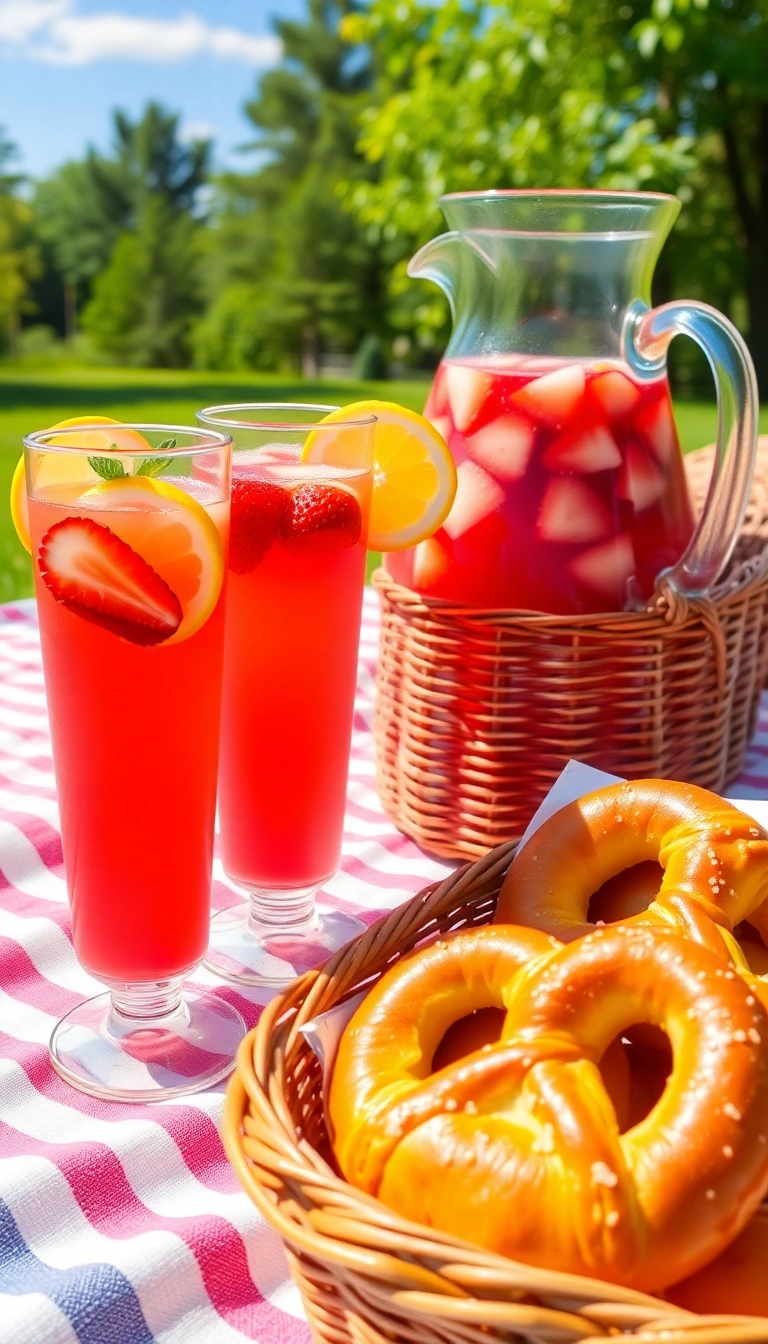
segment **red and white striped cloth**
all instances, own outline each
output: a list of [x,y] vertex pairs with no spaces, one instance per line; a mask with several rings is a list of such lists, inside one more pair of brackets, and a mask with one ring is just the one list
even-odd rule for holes
[[[303,1344],[310,1338],[278,1239],[237,1186],[218,1137],[223,1088],[183,1101],[144,1107],[95,1102],[66,1086],[48,1064],[47,1041],[56,1019],[99,987],[79,968],[72,948],[34,603],[22,602],[0,608],[0,1344],[246,1344]],[[445,873],[449,866],[427,857],[384,818],[375,790],[371,729],[374,666],[378,636],[378,604],[373,592],[366,592],[342,870],[327,891],[337,905],[370,921]],[[740,781],[730,790],[735,796],[768,797],[768,701]],[[252,1025],[264,999],[220,987]],[[214,873],[214,904],[220,908],[232,902],[232,892],[218,863]],[[206,972],[198,973],[199,983],[216,984]]]

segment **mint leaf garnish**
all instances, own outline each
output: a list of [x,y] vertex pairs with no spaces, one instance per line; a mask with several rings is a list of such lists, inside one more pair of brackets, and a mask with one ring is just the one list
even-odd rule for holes
[[139,465],[135,473],[136,476],[153,477],[158,476],[172,464],[173,459],[169,457],[168,458],[146,459]]
[[88,457],[88,463],[99,476],[106,480],[121,478],[127,476],[122,463],[119,459],[110,457]]
[[[173,458],[149,458],[142,461],[135,472],[136,476],[154,477],[158,476],[172,464]],[[158,451],[175,448],[177,443],[176,438],[170,438],[158,444]]]
[[[93,470],[101,477],[106,480],[125,478],[127,474],[121,461],[115,457],[88,457],[88,461]],[[172,464],[173,459],[169,457],[161,458],[145,458],[139,465],[134,473],[136,476],[153,477],[158,476]],[[177,443],[176,438],[170,438],[165,440],[158,445],[158,451],[175,448]],[[111,449],[117,452],[117,445],[111,444]]]

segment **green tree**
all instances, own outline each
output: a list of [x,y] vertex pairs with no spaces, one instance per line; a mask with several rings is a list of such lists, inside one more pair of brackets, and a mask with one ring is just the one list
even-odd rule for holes
[[0,125],[0,192],[7,195],[12,193],[23,181],[23,175],[9,172],[8,167],[17,156],[19,152],[13,142],[8,139],[4,128]]
[[381,244],[345,209],[340,197],[341,184],[373,174],[356,147],[357,119],[366,105],[371,74],[367,52],[339,35],[339,22],[356,10],[353,0],[310,0],[305,22],[279,20],[274,24],[283,44],[284,62],[261,78],[258,95],[244,110],[259,135],[254,145],[264,162],[255,174],[231,174],[219,182],[219,202],[209,240],[209,291],[212,303],[196,334],[197,362],[221,367],[272,366],[301,352],[304,372],[313,373],[324,342],[354,350],[366,333],[387,334],[381,299],[385,260]]
[[[629,37],[636,53],[635,62],[655,91],[655,121],[662,135],[669,128],[686,124],[697,137],[698,178],[688,214],[686,246],[690,255],[691,241],[703,262],[714,253],[720,262],[720,278],[746,297],[748,338],[763,396],[768,395],[768,0],[642,0],[633,8]],[[727,248],[730,261],[727,271],[723,265]]]
[[8,166],[16,154],[15,148],[0,127],[0,349],[4,346],[13,350],[22,315],[31,310],[30,290],[32,282],[39,273],[39,254],[34,242],[31,211],[28,205],[15,194],[23,178],[8,171]]
[[152,193],[141,205],[135,229],[119,234],[109,265],[95,279],[92,298],[83,316],[83,326],[99,348],[120,361],[135,365],[180,367],[189,361],[189,330],[200,309],[199,287],[194,283],[200,260],[199,225],[187,214],[175,210],[164,196]]
[[[150,103],[140,121],[132,124],[123,113],[115,113],[115,153],[109,160],[91,153],[85,161],[90,182],[100,203],[103,243],[107,242],[110,228],[116,230],[107,265],[95,274],[91,299],[83,314],[83,326],[99,349],[111,356],[134,364],[179,366],[189,360],[189,331],[202,306],[199,279],[202,225],[196,214],[197,195],[207,176],[210,149],[208,142],[179,143],[177,117]],[[62,231],[60,257],[63,271],[69,235]]]
[[[145,248],[142,266],[166,264],[171,251],[151,245],[159,208],[150,202],[163,201],[167,207],[165,218],[187,261],[191,260],[187,239],[191,227],[179,221],[195,218],[198,194],[207,177],[211,147],[204,140],[182,145],[178,137],[178,117],[151,102],[135,124],[120,110],[113,114],[113,153],[104,156],[90,148],[83,160],[68,162],[38,186],[35,197],[37,229],[65,288],[66,334],[75,334],[78,302],[89,299],[97,278],[108,271],[119,242],[118,275],[125,274],[126,260],[137,248],[122,239],[129,237]],[[150,358],[150,351],[162,352],[164,345],[153,340],[132,341],[126,329],[117,339],[114,322],[86,319],[84,325],[110,355],[130,347],[139,363]],[[176,292],[172,274],[156,276],[139,325],[146,338],[161,290],[167,297]],[[161,324],[164,333],[188,325],[197,304],[180,303],[176,316]],[[175,335],[163,357],[166,362],[178,362],[180,347]],[[193,269],[190,291],[197,297]],[[132,311],[130,303],[119,306],[122,312]],[[114,276],[108,283],[114,293]]]
[[65,334],[69,337],[76,335],[78,299],[88,295],[93,280],[107,265],[120,232],[129,223],[129,211],[109,193],[101,191],[101,176],[96,155],[91,151],[84,160],[67,162],[50,177],[37,185],[34,202],[38,233],[50,256],[64,290]]
[[[684,213],[662,262],[660,288],[664,296],[687,291],[726,308],[738,319],[747,300],[749,339],[764,391],[768,382],[768,0],[525,0],[445,0],[439,7],[419,0],[372,0],[364,14],[346,17],[342,30],[347,40],[368,43],[377,51],[378,77],[370,105],[362,114],[360,147],[379,174],[374,180],[351,182],[345,195],[349,206],[368,227],[408,240],[407,252],[441,228],[436,199],[445,191],[507,186],[590,186],[676,190],[684,203]],[[394,270],[390,293],[396,309],[429,339],[445,323],[445,306],[425,288],[405,284],[403,262]]]
[[181,213],[188,213],[195,208],[199,191],[207,179],[210,163],[210,141],[202,139],[183,144],[178,137],[179,117],[150,101],[139,121],[134,123],[121,111],[114,112],[114,154],[109,159],[91,153],[88,162],[107,210],[125,226],[135,223],[142,204],[147,196],[160,196]]

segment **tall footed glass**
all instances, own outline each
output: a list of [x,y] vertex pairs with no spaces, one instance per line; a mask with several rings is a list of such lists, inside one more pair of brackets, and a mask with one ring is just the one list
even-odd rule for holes
[[199,1090],[227,1076],[246,1026],[239,1013],[220,997],[183,983],[205,954],[209,923],[224,628],[225,560],[229,527],[230,438],[223,434],[167,426],[112,424],[33,433],[24,440],[30,537],[74,946],[79,961],[108,991],[74,1008],[53,1030],[49,1049],[53,1065],[69,1083],[95,1096],[126,1101],[151,1101]]
[[[412,260],[408,274],[437,282],[450,298],[454,329],[424,411],[449,444],[457,465],[458,486],[453,508],[440,531],[413,549],[385,557],[393,578],[426,594],[476,606],[525,609],[567,614],[644,608],[661,573],[669,585],[690,596],[705,592],[728,560],[745,510],[754,463],[757,397],[754,372],[743,340],[724,316],[704,304],[682,301],[649,308],[653,267],[680,208],[676,199],[662,194],[553,191],[496,191],[448,195],[440,202],[451,231],[429,242]],[[720,416],[716,462],[706,510],[695,526],[671,404],[666,371],[666,350],[675,334],[688,334],[704,348],[716,379]]]
[[213,407],[199,413],[199,421],[233,436],[232,531],[226,626],[219,799],[222,862],[227,876],[247,890],[247,899],[213,917],[206,965],[234,982],[278,986],[320,963],[365,927],[357,919],[316,901],[316,892],[335,874],[340,860],[353,716],[372,477],[374,415],[322,424],[331,407],[253,404]]

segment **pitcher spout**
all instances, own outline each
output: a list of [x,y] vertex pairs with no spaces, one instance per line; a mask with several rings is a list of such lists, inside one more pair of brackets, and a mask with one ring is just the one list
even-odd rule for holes
[[479,261],[491,272],[495,272],[495,263],[475,240],[458,231],[450,231],[430,240],[414,256],[408,264],[407,272],[410,278],[428,279],[439,285],[448,299],[454,321],[456,320],[456,294],[463,272],[467,265]]

